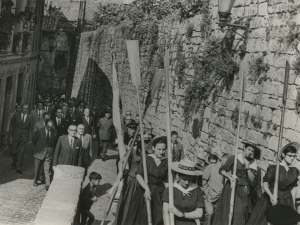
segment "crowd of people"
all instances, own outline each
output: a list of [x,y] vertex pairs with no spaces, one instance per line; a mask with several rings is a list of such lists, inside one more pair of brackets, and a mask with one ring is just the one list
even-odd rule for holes
[[[200,225],[204,220],[207,225],[228,225],[230,208],[231,192],[234,183],[236,187],[232,221],[232,225],[239,225],[296,224],[300,216],[295,212],[296,205],[295,192],[298,181],[299,171],[292,165],[300,145],[296,143],[291,143],[282,148],[279,153],[281,158],[277,196],[273,196],[275,182],[276,166],[271,164],[263,178],[257,162],[260,155],[260,149],[254,141],[243,141],[244,151],[236,156],[214,154],[210,148],[205,149],[205,156],[196,163],[188,159],[184,154],[184,147],[179,141],[178,133],[174,131],[170,132],[172,156],[167,155],[167,136],[154,136],[151,124],[145,126],[143,135],[146,155],[146,166],[142,161],[142,139],[139,134],[135,137],[139,123],[139,116],[132,118],[131,111],[126,111],[123,120],[122,128],[124,136],[124,143],[127,151],[124,157],[117,159],[118,178],[123,178],[123,186],[119,197],[114,219],[110,224],[117,225],[147,225],[150,218],[153,225],[171,225],[169,213],[175,214],[175,225]],[[78,101],[74,98],[52,98],[48,95],[40,96],[34,109],[29,113],[29,108],[28,104],[16,105],[15,112],[10,115],[9,123],[7,128],[10,152],[12,156],[12,167],[19,174],[23,173],[22,167],[25,150],[30,145],[34,147],[35,171],[33,185],[37,186],[40,182],[45,182],[46,190],[48,190],[57,165],[70,165],[84,167],[86,172],[92,162],[93,156],[93,140],[98,143],[97,158],[106,161],[108,146],[115,142],[116,135],[111,115],[111,108],[107,107],[103,112],[99,113],[96,107],[86,108],[84,101]],[[94,190],[102,178],[100,174],[93,172],[88,175],[91,182],[83,190],[80,198],[81,212],[81,225],[92,224],[94,216],[90,211],[93,202],[97,201]],[[170,206],[168,178],[168,157],[173,157],[171,166],[173,179],[174,206]],[[279,210],[286,211],[280,218],[286,216],[285,220],[276,219],[278,209],[270,206],[278,204]],[[236,176],[233,175],[235,157],[237,157]],[[148,175],[148,183],[143,174],[146,167]],[[147,209],[147,204],[150,200],[151,215]],[[128,161],[129,168],[124,170],[124,164]],[[42,176],[39,175],[42,167],[44,168]]]

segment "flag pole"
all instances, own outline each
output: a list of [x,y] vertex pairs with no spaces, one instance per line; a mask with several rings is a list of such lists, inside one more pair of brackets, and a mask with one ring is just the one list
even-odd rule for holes
[[[138,109],[140,117],[139,116],[140,124],[139,122],[141,136],[142,154],[142,159],[144,175],[144,180],[147,185],[148,185],[148,175],[146,161],[146,153],[144,139],[143,133],[142,114],[140,98],[139,93],[139,87],[141,83],[140,64],[139,49],[139,45],[138,40],[127,40],[126,43],[127,45],[128,55],[130,66],[132,81],[136,89],[137,93]],[[148,225],[152,225],[152,219],[151,208],[150,199],[147,199],[146,202],[148,221]]]
[[[170,108],[170,100],[169,81],[169,49],[166,49],[166,51],[164,61],[165,72],[166,90],[166,94],[167,110],[166,114],[167,130],[167,142],[168,150],[167,148],[168,154],[168,174],[169,192],[169,207],[174,207],[173,190],[173,176],[171,168],[172,161],[172,157],[171,140],[171,127]],[[170,224],[173,225],[175,224],[174,215],[174,214],[170,212],[169,214],[170,218]]]
[[[240,81],[240,97],[239,108],[237,134],[236,138],[235,155],[233,168],[233,172],[232,176],[234,177],[236,176],[237,168],[237,159],[239,142],[240,132],[241,119],[242,107],[243,100],[245,92],[245,67],[243,64],[243,60],[241,64]],[[231,225],[233,216],[234,204],[235,194],[236,184],[235,182],[231,182],[231,192],[230,205],[229,218],[228,225]]]
[[278,187],[279,175],[280,157],[280,152],[282,145],[283,130],[285,111],[286,103],[288,87],[289,79],[290,65],[288,61],[286,61],[284,88],[283,92],[282,107],[281,121],[280,125],[280,129],[278,145],[277,157],[276,164],[275,182],[274,184],[273,197],[277,197],[278,193]]

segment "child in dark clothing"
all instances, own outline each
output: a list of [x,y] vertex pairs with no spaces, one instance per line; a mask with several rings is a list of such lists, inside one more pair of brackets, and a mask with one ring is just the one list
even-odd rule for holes
[[[94,216],[90,211],[92,204],[97,201],[97,197],[94,195],[95,193],[96,188],[99,184],[102,178],[101,175],[95,172],[91,172],[89,176],[90,183],[84,188],[80,196],[80,201],[81,217],[81,221],[80,225],[86,225],[86,221],[87,223],[87,225],[91,225],[92,224],[94,220]],[[88,222],[87,220],[88,218]]]

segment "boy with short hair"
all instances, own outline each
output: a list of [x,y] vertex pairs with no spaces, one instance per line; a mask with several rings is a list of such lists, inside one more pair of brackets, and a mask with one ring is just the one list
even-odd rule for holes
[[[95,195],[95,191],[98,184],[99,186],[100,180],[101,182],[102,177],[99,173],[93,172],[91,172],[89,176],[89,180],[90,180],[89,184],[84,188],[80,196],[80,201],[81,217],[81,221],[80,225],[90,225],[92,224],[94,220],[94,216],[90,211],[92,204],[97,201],[97,197]],[[87,220],[88,218],[88,222]]]

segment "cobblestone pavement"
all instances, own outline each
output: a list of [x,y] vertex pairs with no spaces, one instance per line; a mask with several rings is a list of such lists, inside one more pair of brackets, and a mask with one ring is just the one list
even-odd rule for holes
[[[93,171],[97,172],[101,174],[102,178],[101,182],[96,191],[96,195],[98,198],[97,202],[94,203],[91,209],[91,212],[95,215],[95,219],[93,223],[93,225],[97,225],[101,224],[102,217],[107,205],[109,200],[107,192],[112,186],[114,183],[116,179],[116,174],[117,172],[116,167],[117,151],[109,150],[108,153],[108,157],[107,161],[103,162],[103,161],[99,159],[95,159],[91,165],[88,170],[88,174]],[[95,156],[97,155],[96,150],[97,149],[94,142],[93,149],[93,155]],[[111,212],[106,220],[106,224],[111,220],[112,216]],[[87,185],[88,181],[88,176],[87,176],[83,184],[83,188]]]
[[[32,156],[32,150],[27,150],[25,154],[23,170],[23,175],[18,175],[15,171],[11,169],[11,165],[12,161],[9,152],[7,151],[0,155],[0,225],[5,224],[21,224],[32,225],[40,207],[43,200],[46,194],[46,191],[44,185],[40,185],[36,187],[33,187],[34,165],[34,160]],[[0,147],[2,153],[5,147]]]

